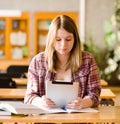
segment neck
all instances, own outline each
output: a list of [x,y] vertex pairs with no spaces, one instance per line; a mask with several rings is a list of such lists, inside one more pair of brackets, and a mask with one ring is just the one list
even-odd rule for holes
[[59,67],[66,67],[67,61],[69,60],[65,57],[63,57],[58,60]]
[[62,56],[58,58],[58,62],[57,65],[58,69],[62,70],[66,70],[67,63],[68,61],[68,57],[64,56]]
[[61,64],[65,65],[67,63],[69,56],[70,55],[57,55],[59,64]]

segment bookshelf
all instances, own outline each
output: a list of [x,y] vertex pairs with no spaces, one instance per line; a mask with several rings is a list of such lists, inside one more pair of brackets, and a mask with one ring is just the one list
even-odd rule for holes
[[29,17],[29,13],[25,12],[22,12],[21,16],[17,17],[19,16],[9,17],[0,17],[0,60],[5,60],[22,59],[29,59],[30,57],[29,52],[30,54],[29,50],[30,46],[29,41],[29,24],[30,20]]
[[6,70],[6,68],[10,65],[28,65],[30,60],[30,44],[29,39],[30,31],[29,26],[30,28],[30,16],[29,12],[22,12],[20,16],[0,16],[0,70]]

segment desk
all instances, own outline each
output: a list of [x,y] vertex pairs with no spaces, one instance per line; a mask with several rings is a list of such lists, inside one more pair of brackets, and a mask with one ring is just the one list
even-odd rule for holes
[[27,67],[30,63],[30,60],[29,59],[21,60],[15,59],[17,60],[6,60],[2,59],[4,60],[0,60],[0,70],[2,71],[6,71],[9,66],[12,65],[27,65]]
[[[27,78],[23,79],[25,78],[13,78],[11,79],[15,81],[17,85],[27,85],[28,78],[27,80]],[[101,80],[100,83],[102,87],[103,85],[103,87],[108,85],[108,84],[105,80]],[[28,73],[25,73],[26,77],[28,77]]]
[[101,79],[100,82],[101,86],[103,87],[108,86],[108,82],[104,81],[106,80]]
[[111,99],[116,98],[116,95],[110,90],[112,89],[108,89],[104,88],[106,89],[101,89],[101,93],[100,98],[103,99]]
[[28,79],[26,78],[13,78],[11,79],[17,83],[15,84],[20,86],[21,85],[25,85],[26,87]]
[[105,122],[109,122],[107,123],[114,122],[119,122],[120,124],[120,106],[102,106],[98,107],[99,112],[97,113],[79,113],[63,114],[47,114],[43,115],[25,116],[0,116],[0,122],[4,122],[2,123],[9,122],[23,122],[30,123],[34,122],[38,123],[36,122],[47,123],[90,123]]
[[110,89],[105,89],[107,88],[101,90],[100,100],[101,98],[100,103],[102,105],[110,105],[114,106],[114,102],[113,99],[117,97],[116,96]]
[[24,73],[27,78],[28,78],[28,73],[26,73],[28,72]]
[[[0,88],[0,98],[4,98],[17,99],[23,99],[25,95],[26,89],[22,88]],[[100,99],[109,99],[116,98],[116,95],[109,89],[103,89],[101,90]]]
[[24,98],[26,89],[22,89],[18,88],[20,89],[16,88],[0,88],[0,99],[23,99]]
[[[15,81],[17,85],[27,85],[27,83],[28,79],[26,78],[13,78],[11,79]],[[103,87],[108,85],[108,83],[106,81],[102,80],[100,81],[101,85],[102,87],[103,85]],[[27,73],[25,73],[26,77],[28,77]]]

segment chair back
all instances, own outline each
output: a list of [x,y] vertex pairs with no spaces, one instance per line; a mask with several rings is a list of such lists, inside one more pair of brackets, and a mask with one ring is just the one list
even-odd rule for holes
[[14,81],[10,78],[4,78],[6,77],[2,78],[4,77],[0,77],[0,88],[16,88],[16,85],[15,81]]
[[7,68],[7,72],[10,73],[23,73],[28,72],[28,66],[26,65],[11,65]]
[[28,66],[26,65],[12,65],[7,68],[7,73],[8,73],[10,77],[23,78],[27,78],[25,75],[26,72],[28,72]]
[[27,78],[25,74],[17,73],[0,73],[0,77],[5,78]]

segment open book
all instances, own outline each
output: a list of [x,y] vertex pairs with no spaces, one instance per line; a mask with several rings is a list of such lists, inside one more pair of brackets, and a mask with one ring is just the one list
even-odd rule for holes
[[91,108],[86,108],[78,110],[74,109],[70,109],[66,108],[62,109],[63,108],[55,108],[51,109],[42,109],[45,110],[45,113],[93,113],[100,112],[98,110]]
[[1,102],[0,103],[0,115],[4,115],[17,114],[23,115],[34,114],[39,114],[44,113],[44,110],[41,109],[31,104],[24,104],[23,102],[15,101],[3,101]]
[[6,101],[4,102],[0,102],[0,115],[4,115],[17,114],[27,115],[32,114],[43,114],[58,113],[64,113],[79,112],[90,112],[94,113],[99,111],[98,110],[91,108],[87,108],[79,110],[67,109],[58,108],[48,109],[41,109],[31,104],[25,104],[21,102],[14,102],[16,101],[10,102],[6,102]]

